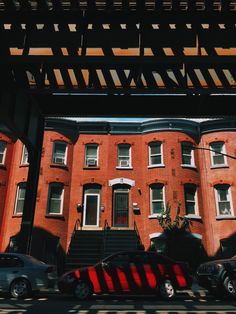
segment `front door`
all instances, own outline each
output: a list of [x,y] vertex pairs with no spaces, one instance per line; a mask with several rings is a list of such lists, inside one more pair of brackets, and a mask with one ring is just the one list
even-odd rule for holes
[[128,216],[129,212],[128,210],[129,206],[128,197],[128,190],[116,190],[114,191],[113,206],[113,226],[116,227],[128,227]]
[[84,202],[83,221],[83,226],[86,226],[95,227],[99,226],[99,208],[100,200],[100,196],[101,195],[93,193],[95,194],[85,194]]

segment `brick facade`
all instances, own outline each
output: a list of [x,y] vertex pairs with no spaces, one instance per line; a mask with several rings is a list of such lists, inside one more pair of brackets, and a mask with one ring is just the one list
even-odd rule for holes
[[[163,231],[154,215],[151,215],[150,187],[154,184],[162,184],[164,188],[164,201],[170,203],[172,209],[171,214],[173,218],[179,201],[181,204],[181,216],[186,215],[184,188],[185,184],[192,184],[197,187],[197,200],[198,214],[189,216],[191,221],[190,230],[191,234],[200,239],[205,250],[209,256],[217,255],[221,251],[220,240],[233,237],[236,230],[236,160],[227,156],[227,165],[220,167],[212,167],[209,148],[211,142],[223,142],[228,155],[235,156],[236,140],[236,120],[229,125],[225,119],[199,123],[182,119],[173,119],[153,120],[141,123],[78,122],[60,119],[47,119],[45,129],[34,223],[34,235],[36,239],[41,233],[46,237],[57,238],[63,251],[67,251],[76,221],[83,223],[83,213],[84,195],[86,187],[98,187],[100,191],[100,200],[99,223],[96,229],[102,229],[106,221],[113,228],[113,215],[114,193],[113,189],[123,183],[128,190],[128,227],[132,228],[136,224],[143,243],[147,250],[150,246],[150,238],[161,235]],[[21,165],[22,150],[23,146],[19,140],[15,141],[5,134],[1,133],[0,140],[8,141],[5,164],[0,166],[0,221],[1,231],[0,249],[4,251],[9,247],[10,238],[19,232],[21,220],[21,215],[14,215],[14,209],[18,183],[27,181],[28,165]],[[62,183],[64,187],[63,210],[60,215],[47,214],[49,184],[54,182]],[[232,205],[232,215],[217,215],[216,202],[214,188],[217,184],[230,186]],[[66,165],[52,164],[53,144],[56,140],[67,144],[67,158]],[[119,144],[129,144],[131,153],[131,166],[126,168],[117,167],[117,149]],[[150,166],[148,145],[154,142],[161,142],[163,164],[158,166]],[[97,144],[99,160],[97,167],[85,167],[85,148],[86,144]],[[185,141],[199,149],[194,149],[194,166],[187,166],[182,164],[182,156],[181,145]]]

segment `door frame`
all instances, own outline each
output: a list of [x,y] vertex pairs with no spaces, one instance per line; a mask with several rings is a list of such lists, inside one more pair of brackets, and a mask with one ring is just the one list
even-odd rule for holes
[[[112,226],[114,227],[123,228],[121,227],[125,228],[129,227],[129,192],[130,192],[129,188],[114,188],[113,191],[112,214]],[[127,195],[128,206],[127,207],[127,224],[126,226],[118,225],[115,224],[115,194],[120,194],[122,193],[126,193]]]
[[[100,209],[100,194],[98,193],[86,193],[84,194],[84,198],[83,215],[83,219],[82,223],[83,227],[99,227]],[[97,221],[96,225],[90,225],[86,224],[86,220],[87,204],[87,197],[90,196],[97,196],[97,210],[96,221]]]

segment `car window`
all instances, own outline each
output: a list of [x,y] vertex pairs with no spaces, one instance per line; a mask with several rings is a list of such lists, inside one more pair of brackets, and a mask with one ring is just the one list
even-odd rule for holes
[[0,268],[18,267],[23,267],[24,265],[23,261],[19,258],[16,256],[0,256]]
[[127,254],[118,254],[114,256],[107,260],[107,262],[111,263],[114,266],[124,266],[128,264],[129,262],[129,255]]

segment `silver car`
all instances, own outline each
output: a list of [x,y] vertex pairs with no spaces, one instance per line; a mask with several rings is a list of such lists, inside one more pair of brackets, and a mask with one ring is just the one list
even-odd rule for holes
[[16,253],[0,253],[0,292],[9,292],[13,298],[24,298],[31,295],[35,291],[39,291],[46,288],[54,287],[57,280],[56,266],[47,264],[29,255],[22,254]]

